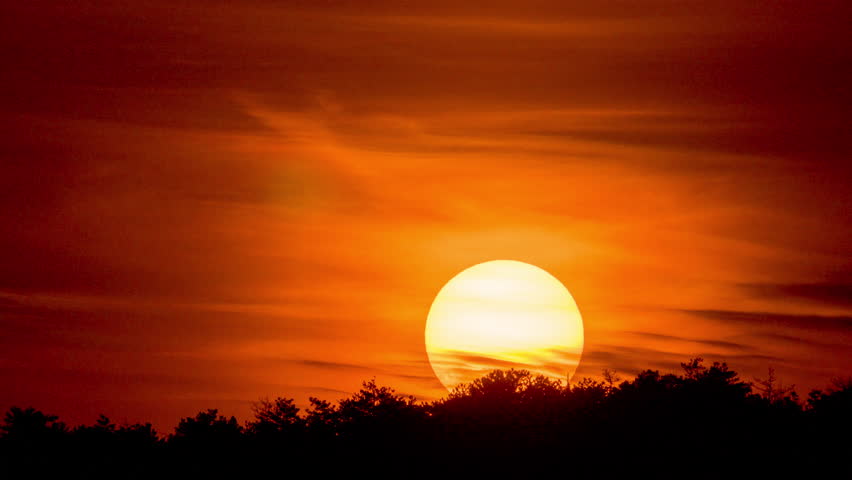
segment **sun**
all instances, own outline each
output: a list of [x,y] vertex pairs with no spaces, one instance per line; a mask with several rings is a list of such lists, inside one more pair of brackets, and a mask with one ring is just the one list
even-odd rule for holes
[[461,272],[444,285],[433,302],[428,315],[425,331],[426,350],[432,367],[439,380],[449,391],[462,382],[467,383],[493,369],[522,368],[566,383],[577,369],[584,345],[584,332],[581,314],[571,294],[561,282],[543,269],[524,262],[509,260],[496,260],[475,265]]

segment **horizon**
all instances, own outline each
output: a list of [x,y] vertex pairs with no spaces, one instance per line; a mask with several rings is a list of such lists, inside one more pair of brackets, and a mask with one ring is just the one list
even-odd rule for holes
[[[682,385],[691,382],[701,381],[701,376],[721,372],[730,372],[730,376],[726,381],[729,386],[744,386],[744,397],[766,407],[783,409],[792,406],[802,412],[813,412],[815,399],[836,394],[847,396],[852,388],[852,376],[832,378],[824,387],[800,393],[794,385],[785,384],[770,366],[765,377],[750,380],[741,377],[734,367],[725,362],[709,361],[700,357],[692,357],[680,363],[680,371],[668,372],[650,369],[641,370],[633,379],[624,377],[616,371],[606,369],[597,380],[587,377],[566,382],[548,375],[515,368],[489,370],[468,382],[461,382],[438,399],[425,400],[396,390],[393,386],[377,383],[375,377],[362,380],[358,388],[342,397],[334,399],[315,397],[305,404],[299,404],[286,395],[260,398],[251,402],[251,415],[242,419],[222,413],[216,406],[199,408],[197,412],[183,416],[169,429],[144,420],[132,422],[120,420],[101,414],[94,421],[75,424],[66,423],[61,417],[32,405],[14,405],[4,413],[7,425],[12,412],[32,410],[49,418],[55,417],[53,422],[62,425],[65,432],[74,433],[111,424],[115,428],[131,428],[150,425],[157,438],[169,442],[185,423],[214,412],[221,421],[235,422],[248,434],[258,423],[269,422],[270,418],[263,416],[275,411],[278,416],[285,412],[293,419],[305,420],[316,414],[314,401],[327,402],[334,409],[340,409],[345,404],[360,402],[362,398],[376,396],[376,400],[401,402],[419,408],[439,408],[466,398],[473,399],[479,396],[481,401],[499,403],[508,399],[499,397],[498,391],[489,391],[487,386],[500,384],[513,385],[512,395],[522,395],[526,389],[555,389],[554,393],[570,396],[595,391],[607,397],[622,394],[626,390],[642,387],[642,379],[655,378],[657,382],[673,381]],[[284,402],[289,406],[282,410],[275,410],[278,402]],[[543,398],[530,397],[527,401],[538,402]]]

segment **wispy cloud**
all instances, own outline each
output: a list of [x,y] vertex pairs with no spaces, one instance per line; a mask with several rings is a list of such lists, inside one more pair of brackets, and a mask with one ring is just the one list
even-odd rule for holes
[[801,301],[813,304],[845,309],[852,309],[852,283],[821,282],[819,283],[788,283],[784,284],[774,283],[765,283],[745,284],[740,286],[749,293],[758,297],[786,301]]
[[749,327],[789,327],[797,329],[817,331],[823,333],[834,331],[849,332],[852,327],[852,317],[842,316],[795,315],[766,312],[758,312],[715,310],[683,310],[687,314],[719,321]]

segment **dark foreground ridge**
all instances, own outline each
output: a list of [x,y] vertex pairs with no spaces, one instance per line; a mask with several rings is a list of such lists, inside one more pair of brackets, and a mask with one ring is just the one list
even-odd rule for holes
[[255,404],[255,418],[243,424],[212,409],[181,420],[173,434],[161,436],[148,424],[117,426],[103,415],[94,425],[69,428],[56,417],[31,408],[12,407],[5,415],[0,442],[0,468],[12,478],[44,478],[51,474],[66,478],[244,478],[255,474],[274,477],[324,478],[331,473],[353,477],[521,477],[544,473],[555,478],[617,478],[782,478],[848,475],[852,470],[852,381],[837,381],[825,391],[813,390],[804,401],[793,390],[780,388],[772,374],[764,381],[744,382],[722,362],[705,368],[700,358],[684,363],[681,376],[648,370],[625,382],[606,371],[604,383],[585,379],[568,387],[522,370],[496,371],[459,388],[441,401],[425,404],[368,380],[360,391],[334,404],[313,398],[307,411],[300,412],[291,399],[280,398]]

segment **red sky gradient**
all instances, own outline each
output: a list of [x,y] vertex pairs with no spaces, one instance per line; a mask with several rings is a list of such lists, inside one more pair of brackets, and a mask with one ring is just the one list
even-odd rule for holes
[[33,405],[73,423],[92,423],[100,412],[118,421],[151,420],[164,431],[205,407],[248,418],[251,402],[265,396],[341,398],[371,377],[428,401],[444,394],[427,361],[422,335],[429,305],[443,284],[464,268],[490,259],[514,259],[536,264],[558,277],[573,294],[585,319],[586,347],[577,375],[595,377],[606,367],[628,376],[647,367],[671,371],[692,355],[728,362],[750,381],[771,366],[802,393],[852,371],[852,206],[849,121],[852,60],[848,1],[683,1],[423,2],[220,2],[160,0],[101,2],[29,1],[0,6],[0,136],[0,407]]

